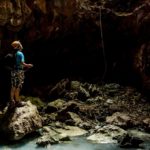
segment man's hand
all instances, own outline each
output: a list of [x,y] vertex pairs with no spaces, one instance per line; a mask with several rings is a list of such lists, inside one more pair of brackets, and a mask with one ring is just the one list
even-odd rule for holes
[[29,68],[32,68],[33,66],[33,64],[27,64],[28,69]]

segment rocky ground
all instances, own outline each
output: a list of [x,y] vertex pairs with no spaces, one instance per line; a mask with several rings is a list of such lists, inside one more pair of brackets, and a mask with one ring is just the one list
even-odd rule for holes
[[[53,87],[48,89],[47,96],[47,100],[43,101],[39,98],[35,97],[28,97],[22,96],[22,101],[25,101],[27,106],[24,106],[19,108],[15,108],[15,111],[11,112],[9,110],[10,115],[8,116],[8,111],[4,109],[1,113],[1,118],[3,119],[2,126],[5,126],[4,134],[8,132],[8,128],[11,133],[11,139],[15,140],[20,139],[25,135],[32,132],[36,132],[34,126],[38,129],[39,137],[37,141],[37,146],[45,146],[49,144],[54,144],[70,140],[70,136],[86,135],[87,140],[93,141],[97,143],[119,143],[121,147],[139,147],[141,143],[146,141],[150,142],[150,103],[147,97],[144,96],[133,87],[125,87],[115,83],[112,83],[100,85],[96,84],[84,83],[77,81],[71,81],[68,79],[63,79]],[[16,124],[18,125],[19,122],[19,128],[16,128]],[[35,110],[35,105],[37,106],[37,110]],[[9,118],[9,124],[6,119]],[[4,125],[4,119],[7,124]],[[34,121],[35,117],[38,122]],[[19,118],[17,114],[21,114]],[[41,119],[42,118],[42,127],[41,124]],[[7,113],[7,118],[5,116]]]

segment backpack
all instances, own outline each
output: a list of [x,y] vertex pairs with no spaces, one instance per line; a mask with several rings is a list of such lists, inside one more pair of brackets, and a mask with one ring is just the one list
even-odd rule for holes
[[16,63],[16,52],[11,52],[13,53],[9,53],[4,56],[3,64],[5,69],[9,71],[13,70]]

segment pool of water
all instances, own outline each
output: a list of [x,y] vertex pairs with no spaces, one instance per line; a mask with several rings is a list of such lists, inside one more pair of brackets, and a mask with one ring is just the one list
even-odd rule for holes
[[[45,149],[50,150],[128,150],[130,149],[128,148],[121,148],[116,144],[106,143],[108,144],[99,144],[91,143],[88,141],[83,137],[74,137],[71,142],[67,142],[62,144],[50,145],[49,145],[46,147],[38,147],[36,144],[37,138],[27,138],[16,143],[10,143],[4,144],[0,143],[0,150],[47,150]],[[144,150],[150,150],[150,143],[144,143]],[[142,148],[131,148],[130,150],[142,150]]]

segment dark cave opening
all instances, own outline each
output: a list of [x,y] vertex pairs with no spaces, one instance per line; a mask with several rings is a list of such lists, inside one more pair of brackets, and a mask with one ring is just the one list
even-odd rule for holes
[[[126,85],[130,85],[139,86],[140,82],[138,77],[133,70],[132,65],[132,54],[130,51],[134,46],[135,41],[130,39],[126,39],[125,35],[121,40],[120,35],[116,38],[110,36],[105,42],[105,53],[103,53],[102,48],[100,42],[98,44],[98,40],[93,39],[93,41],[85,42],[85,38],[80,35],[70,35],[70,36],[54,39],[43,40],[41,39],[33,43],[27,47],[26,53],[29,59],[27,60],[32,62],[35,66],[30,71],[26,73],[29,78],[33,84],[38,85],[46,85],[57,82],[63,78],[68,78],[74,80],[78,80],[98,83],[105,82],[115,82]],[[93,35],[92,37],[98,37],[94,35]]]
[[[103,24],[103,32],[104,50],[102,45],[101,28],[90,18],[82,18],[83,20],[74,25],[70,24],[66,28],[63,24],[58,31],[54,33],[51,33],[50,37],[43,36],[39,28],[24,28],[18,32],[14,34],[14,32],[7,32],[5,39],[9,39],[9,43],[12,38],[20,39],[23,44],[26,62],[35,64],[33,68],[25,72],[26,77],[23,89],[23,93],[30,94],[33,87],[40,86],[45,86],[56,83],[64,78],[68,78],[71,80],[79,80],[84,82],[99,83],[97,84],[106,83],[110,83],[115,82],[124,85],[129,85],[137,87],[139,90],[141,87],[141,79],[139,75],[134,71],[133,66],[133,62],[134,52],[140,39],[142,40],[142,37],[139,39],[132,29],[132,27],[125,27],[119,26],[123,24],[122,19],[117,19],[115,16],[108,14],[102,16]],[[29,34],[34,35],[35,31],[42,35],[37,36],[37,39],[28,38]],[[95,19],[99,21],[99,16]]]

